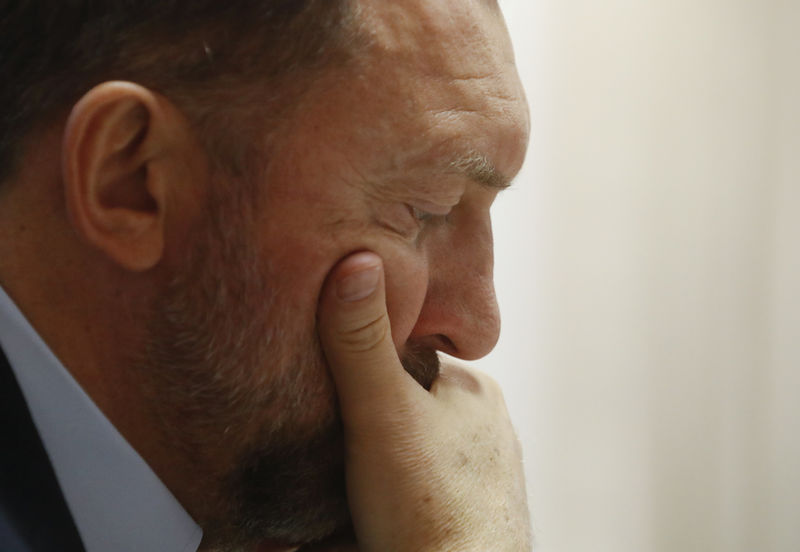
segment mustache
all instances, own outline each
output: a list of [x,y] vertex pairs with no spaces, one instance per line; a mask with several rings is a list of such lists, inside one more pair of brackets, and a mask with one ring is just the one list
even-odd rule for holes
[[439,375],[440,371],[440,360],[436,350],[413,343],[406,344],[405,350],[401,358],[401,362],[404,368],[424,389],[429,390]]

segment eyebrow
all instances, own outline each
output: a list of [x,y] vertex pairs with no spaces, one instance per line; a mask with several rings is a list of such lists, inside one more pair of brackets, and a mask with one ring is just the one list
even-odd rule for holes
[[475,152],[471,152],[465,156],[457,158],[450,162],[447,172],[452,172],[465,175],[471,180],[488,189],[500,191],[507,189],[511,186],[511,180],[500,172],[485,155]]

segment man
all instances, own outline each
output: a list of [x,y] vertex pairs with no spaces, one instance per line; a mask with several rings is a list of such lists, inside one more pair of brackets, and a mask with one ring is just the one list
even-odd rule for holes
[[468,360],[485,355],[496,342],[499,324],[492,283],[491,202],[522,164],[528,135],[527,111],[499,8],[490,0],[316,1],[109,0],[61,2],[1,1],[2,128],[0,132],[0,343],[2,351],[4,438],[0,540],[3,550],[291,550],[315,543],[321,550],[527,550],[530,543],[518,447],[497,386],[484,375],[438,359],[437,352]]

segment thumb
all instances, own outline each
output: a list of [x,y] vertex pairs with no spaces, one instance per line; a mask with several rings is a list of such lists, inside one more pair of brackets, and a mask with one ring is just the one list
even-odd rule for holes
[[346,257],[331,271],[323,288],[318,311],[318,329],[323,350],[327,359],[339,398],[343,417],[346,423],[358,412],[370,413],[372,405],[378,404],[385,410],[403,388],[416,383],[404,371],[393,342],[385,298],[385,281],[382,260],[373,252],[359,252]]

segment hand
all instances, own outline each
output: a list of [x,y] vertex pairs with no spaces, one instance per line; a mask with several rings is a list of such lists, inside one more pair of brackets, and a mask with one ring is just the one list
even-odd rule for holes
[[345,430],[347,493],[360,552],[476,551],[527,551],[532,547],[521,462],[521,452],[497,384],[486,376],[459,366],[445,365],[429,393],[404,370],[394,346],[386,308],[383,268],[379,256],[363,251],[347,257],[332,270],[321,296],[318,314],[320,336],[337,390]]

